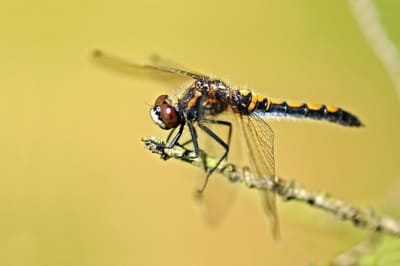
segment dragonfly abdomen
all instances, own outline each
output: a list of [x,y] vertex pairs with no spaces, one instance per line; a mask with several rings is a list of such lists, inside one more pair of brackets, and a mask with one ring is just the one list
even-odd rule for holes
[[292,102],[281,100],[276,100],[261,96],[246,90],[239,90],[239,101],[241,108],[245,110],[246,113],[256,113],[261,116],[278,116],[282,117],[305,118],[320,120],[324,120],[340,124],[345,126],[358,127],[362,125],[361,121],[354,115],[349,112],[337,107],[320,104],[310,104],[298,102]]
[[361,121],[354,115],[349,112],[342,109],[338,107],[320,104],[312,104],[292,102],[280,101],[269,99],[268,102],[269,103],[265,110],[267,112],[271,114],[281,116],[279,115],[297,118],[307,118],[320,120],[324,120],[340,124],[345,126],[358,127],[362,125]]

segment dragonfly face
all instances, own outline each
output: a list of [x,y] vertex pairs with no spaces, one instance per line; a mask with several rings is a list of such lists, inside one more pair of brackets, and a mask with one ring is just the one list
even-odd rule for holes
[[181,118],[178,111],[177,111],[175,105],[174,107],[169,96],[167,95],[159,95],[156,100],[153,108],[151,108],[150,113],[153,120],[161,128],[166,130],[174,128],[181,124]]

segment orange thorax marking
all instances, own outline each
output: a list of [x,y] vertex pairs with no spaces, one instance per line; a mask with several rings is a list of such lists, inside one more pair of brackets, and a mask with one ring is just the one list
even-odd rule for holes
[[187,104],[188,108],[191,108],[195,106],[198,100],[201,96],[202,94],[198,91],[196,91],[193,97],[189,100]]

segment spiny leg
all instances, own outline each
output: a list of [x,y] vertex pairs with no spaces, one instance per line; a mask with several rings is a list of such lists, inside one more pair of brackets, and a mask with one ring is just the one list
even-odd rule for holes
[[[186,123],[181,123],[178,133],[177,133],[169,144],[165,143],[159,144],[161,143],[154,143],[157,145],[157,149],[162,150],[166,149],[170,149],[177,145],[179,140],[182,135],[185,124]],[[166,159],[167,157],[168,156],[161,155],[161,158]],[[173,130],[168,137],[168,141],[169,139],[174,131],[175,130]]]
[[[188,150],[185,146],[190,143],[194,144],[193,145],[193,149],[194,155],[189,152],[184,156],[184,159],[189,159],[198,158],[201,152],[200,151],[197,138],[197,134],[196,130],[193,125],[192,122],[188,121],[187,123],[191,137],[190,139],[182,143],[178,143],[179,137],[178,140],[176,135],[173,140],[171,142],[172,144],[175,140],[174,146],[178,146]],[[172,130],[168,136],[167,139],[167,143],[173,134],[174,130]],[[181,136],[182,134],[183,129],[180,128],[178,133],[176,134]],[[162,154],[161,158],[165,160],[171,158],[168,156],[163,156]],[[168,148],[170,147],[165,147]]]
[[191,141],[193,144],[194,152],[194,156],[195,158],[199,157],[200,153],[200,151],[197,138],[197,134],[196,130],[191,122],[188,121],[188,125],[191,136]]
[[[231,122],[221,120],[203,119],[202,121],[209,123],[217,124],[221,125],[228,126],[229,129],[228,134],[228,139],[227,144],[230,145],[232,133],[232,126]],[[189,129],[191,133],[191,138],[181,143],[178,142],[173,145],[177,145],[183,148],[187,148],[185,146],[191,143],[195,144],[194,143],[193,139],[196,139],[196,144],[197,142],[197,133],[195,129],[192,125],[188,123]],[[167,143],[169,142],[176,129],[177,128],[173,128],[170,132],[167,137],[166,142]],[[198,152],[195,154],[200,154],[200,149],[197,148]]]
[[[192,139],[190,139],[182,143],[179,143],[179,140],[176,144],[175,142],[175,146],[177,146],[187,150],[189,154],[189,149],[186,147],[185,146],[190,143],[192,143]],[[175,130],[178,128],[173,128],[169,133],[166,139],[165,143],[169,143],[171,138],[175,132]],[[166,160],[172,158],[164,153],[162,154],[161,155],[161,159]]]
[[[204,165],[205,163],[206,174],[206,178],[202,187],[202,188],[197,191],[200,195],[201,194],[203,193],[208,183],[209,178],[213,172],[217,169],[221,162],[227,157],[229,150],[230,135],[229,138],[229,142],[227,143],[225,142],[217,135],[210,129],[206,126],[200,123],[199,122],[199,127],[212,138],[225,149],[225,151],[214,167],[210,168],[206,165],[206,158],[207,154],[206,153],[202,153],[202,158]],[[219,123],[225,125],[229,125],[229,126],[231,130],[231,126],[229,122],[223,121],[221,121],[225,123]],[[217,120],[215,120],[215,123],[218,123]]]
[[[187,149],[185,146],[191,143],[193,143],[193,142],[192,138],[189,138],[189,139],[181,143],[176,143],[176,145],[178,145],[180,147]],[[173,128],[170,132],[166,140],[166,142],[167,144],[170,140],[172,136],[176,129],[177,128]]]
[[[204,121],[208,123],[216,124],[226,126],[229,128],[228,135],[227,143],[229,147],[230,146],[232,133],[232,123],[227,121],[221,120],[203,119],[202,120],[203,123]],[[226,158],[227,160],[227,157]]]

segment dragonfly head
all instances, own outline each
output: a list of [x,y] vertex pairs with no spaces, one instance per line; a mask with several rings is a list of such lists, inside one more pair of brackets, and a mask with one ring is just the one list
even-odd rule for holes
[[156,100],[153,108],[151,108],[150,113],[153,120],[156,124],[160,126],[160,128],[168,130],[169,129],[175,128],[181,123],[181,119],[179,114],[175,107],[172,104],[171,100],[168,95],[159,95]]

